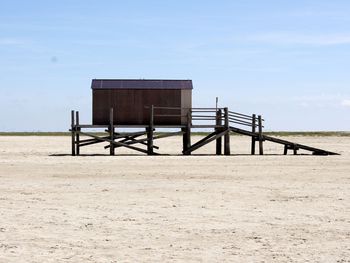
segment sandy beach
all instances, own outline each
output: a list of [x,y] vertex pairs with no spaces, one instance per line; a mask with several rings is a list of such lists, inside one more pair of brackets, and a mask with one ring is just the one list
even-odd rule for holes
[[146,156],[124,149],[116,151],[117,156],[108,156],[101,144],[81,149],[82,156],[70,157],[70,137],[0,136],[0,143],[0,262],[189,262],[350,262],[350,137],[286,137],[290,140],[340,153],[340,156],[282,155],[283,146],[265,143],[265,156],[250,156],[249,139],[238,136],[231,137],[232,156],[209,156],[214,150],[215,144],[210,144],[192,156],[181,156],[181,137],[174,137],[157,141],[161,153],[172,153],[170,156]]

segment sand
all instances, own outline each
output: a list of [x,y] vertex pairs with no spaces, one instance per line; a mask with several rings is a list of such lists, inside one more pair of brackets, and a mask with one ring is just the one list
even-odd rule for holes
[[265,143],[265,156],[248,156],[250,147],[248,138],[237,136],[231,138],[233,156],[206,156],[214,151],[214,143],[200,150],[196,156],[180,156],[182,138],[176,137],[160,140],[161,152],[175,154],[171,156],[142,156],[126,150],[118,151],[121,156],[88,155],[92,153],[106,154],[101,145],[81,149],[84,156],[70,157],[70,137],[4,137],[0,138],[0,262],[323,262],[350,262],[350,137],[297,137],[288,139],[341,153],[341,156],[282,156],[283,148],[278,145]]

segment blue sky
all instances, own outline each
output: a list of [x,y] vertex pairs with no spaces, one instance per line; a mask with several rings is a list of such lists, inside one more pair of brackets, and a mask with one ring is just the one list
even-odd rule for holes
[[149,78],[192,79],[194,84],[193,99],[194,106],[211,107],[215,105],[215,97],[219,96],[220,106],[227,106],[234,111],[246,113],[260,113],[265,117],[267,130],[350,130],[350,1],[298,0],[290,1],[256,0],[206,1],[156,0],[132,1],[35,1],[1,1],[0,8],[0,73],[1,79],[0,92],[0,131],[66,131],[69,126],[70,109],[80,110],[82,122],[91,123],[91,91],[90,86],[92,78]]

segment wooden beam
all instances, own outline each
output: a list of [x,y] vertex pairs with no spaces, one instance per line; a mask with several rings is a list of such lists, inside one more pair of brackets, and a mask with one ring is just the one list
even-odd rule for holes
[[293,154],[296,155],[297,155],[297,152],[299,149],[295,143],[293,146]]
[[150,119],[149,126],[147,130],[147,151],[148,155],[153,155],[153,135],[154,127],[153,129],[154,121],[154,105],[152,105],[150,109]]
[[224,108],[225,120],[225,128],[227,132],[224,135],[224,154],[226,155],[230,155],[230,140],[229,119],[229,115],[228,108],[226,107]]
[[[88,143],[82,143],[81,142],[80,147],[83,147],[95,144],[99,143],[103,143],[105,141],[100,141],[96,140]],[[109,137],[110,136],[106,137],[109,138]]]
[[[187,125],[186,135],[187,141],[186,139],[187,143],[186,148],[187,148],[186,150],[190,148],[191,146],[191,132],[192,118],[192,114],[190,109],[187,114],[187,120],[186,127]],[[192,153],[188,153],[189,156]]]
[[110,124],[109,128],[110,134],[110,155],[114,155],[115,154],[114,143],[113,145],[114,139],[114,125],[113,120],[114,122],[113,117],[114,119],[113,112],[113,108],[111,108],[110,111]]
[[258,115],[258,127],[259,131],[258,129],[259,133],[258,137],[259,139],[259,154],[262,155],[263,155],[263,142],[262,127],[262,120],[261,115]]
[[[183,138],[183,150],[182,152],[184,155],[191,146],[191,128],[192,118],[190,109],[187,113],[187,117],[186,128],[182,128],[183,133],[184,131]],[[188,153],[185,155],[189,155],[192,153]]]
[[[222,137],[218,137],[216,141],[216,155],[221,155],[222,153]],[[217,126],[221,126],[222,124],[222,112],[220,108],[216,113],[216,124]],[[215,128],[215,130],[218,134],[222,129],[218,128]]]
[[[105,141],[101,141],[94,139],[89,142],[84,143],[80,143],[80,147],[82,147],[95,144],[99,143],[103,143]],[[108,136],[106,137],[100,137],[103,138],[111,138]],[[108,146],[109,148],[109,145]]]
[[215,132],[211,133],[200,140],[192,145],[190,148],[196,147],[198,145],[204,142],[210,138],[216,135],[217,133],[214,131]]
[[[145,132],[143,132],[143,134],[136,135],[127,137],[124,139],[119,141],[119,142],[128,144],[129,145],[139,143],[143,145],[146,145],[147,147],[147,143],[143,142],[147,140],[147,138],[145,139],[139,140],[135,140],[136,137],[142,136]],[[154,145],[153,146],[154,149],[159,149],[159,147]],[[103,147],[106,149],[110,147],[108,144],[107,146]],[[121,147],[123,146],[115,146],[115,148]]]
[[229,133],[230,130],[228,129],[218,134],[217,135],[207,139],[208,140],[203,141],[202,139],[201,142],[202,143],[195,143],[197,144],[190,146],[192,147],[188,149],[187,152],[192,152],[205,145],[213,141],[214,140],[215,140],[219,137],[223,136],[228,133]]
[[83,135],[91,137],[101,141],[112,143],[113,145],[125,147],[134,150],[139,151],[145,153],[149,153],[146,150],[136,147],[123,143],[116,141],[111,140],[107,138],[103,138],[95,135],[84,132],[79,132]]
[[183,133],[182,139],[182,143],[183,147],[181,148],[183,148],[182,152],[185,152],[186,151],[188,147],[186,146],[188,145],[187,140],[187,128],[181,128],[181,130]]
[[[255,150],[256,138],[257,137],[253,136],[251,138],[251,155],[255,155]],[[256,116],[254,113],[252,116],[252,133],[255,133],[256,131]]]
[[76,136],[76,143],[75,141],[76,149],[76,155],[79,155],[80,153],[80,138],[79,131],[80,131],[79,124],[79,111],[76,111],[76,131],[77,129]]
[[115,133],[114,135],[114,139],[127,138],[135,135],[139,136],[144,135],[147,133],[144,131],[140,132],[136,132],[126,133]]
[[[185,132],[181,131],[180,131],[178,132],[166,133],[155,136],[153,136],[153,141],[157,139],[159,139],[174,136],[181,135]],[[148,135],[147,138],[138,139],[136,140],[132,139],[133,143],[138,143],[145,144],[143,142],[150,140],[149,139]],[[130,140],[126,138],[125,140],[119,141],[121,142]],[[148,128],[146,128],[147,130],[147,134],[148,132]],[[160,148],[158,147],[152,147],[155,148]],[[148,143],[146,144],[147,146],[148,144]],[[107,148],[106,146],[105,148]]]
[[164,138],[168,137],[181,135],[185,133],[182,131],[178,131],[180,132],[176,132],[168,133],[160,134],[156,136],[153,137],[153,140]]
[[[96,141],[96,139],[83,139],[85,140],[80,140],[81,145],[83,143],[87,143]],[[108,137],[109,137],[109,136],[108,135]]]
[[72,153],[70,154],[73,156],[75,156],[75,148],[76,150],[75,141],[75,113],[73,109],[71,112],[71,145],[72,143],[71,149]]
[[[143,142],[139,142],[135,140],[131,139],[130,141],[125,141],[127,142],[119,141],[129,145],[135,144],[139,144],[147,146],[147,143]],[[153,145],[154,150],[155,149],[159,149],[159,147],[155,145]],[[115,148],[121,147],[123,146],[115,146]],[[108,147],[110,146],[105,146]]]

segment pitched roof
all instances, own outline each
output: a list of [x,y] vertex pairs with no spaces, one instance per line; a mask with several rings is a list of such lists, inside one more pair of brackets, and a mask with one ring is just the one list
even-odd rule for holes
[[193,89],[192,80],[163,80],[157,79],[159,80],[151,79],[92,79],[91,89]]

